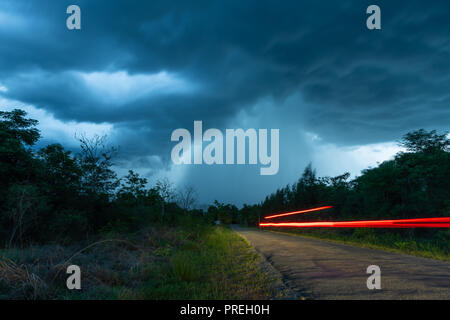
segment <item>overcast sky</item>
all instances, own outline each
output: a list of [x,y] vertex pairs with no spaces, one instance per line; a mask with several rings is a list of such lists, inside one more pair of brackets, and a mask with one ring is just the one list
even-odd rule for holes
[[[237,204],[258,202],[275,189],[297,180],[306,165],[311,161],[319,175],[337,175],[349,171],[354,177],[363,169],[390,158],[399,150],[395,142],[406,132],[420,128],[446,130],[450,128],[450,1],[268,1],[216,0],[194,1],[28,0],[0,0],[0,110],[22,108],[40,122],[43,138],[41,144],[59,142],[70,148],[76,147],[75,133],[108,134],[110,143],[120,146],[117,170],[133,169],[147,177],[152,185],[158,178],[167,177],[179,186],[190,184],[197,188],[201,204],[217,200]],[[202,120],[204,129],[211,128],[276,128],[280,129],[280,167],[277,175],[260,177],[258,165],[213,166],[173,166],[169,154],[175,143],[170,141],[171,132],[179,127],[193,131],[193,120]],[[66,7],[72,4],[80,5],[82,30],[69,31],[66,27]],[[372,4],[380,5],[382,30],[366,29],[366,8]]]

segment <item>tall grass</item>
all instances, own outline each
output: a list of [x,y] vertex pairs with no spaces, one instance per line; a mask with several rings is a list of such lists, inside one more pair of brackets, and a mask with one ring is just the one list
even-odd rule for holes
[[[5,299],[264,299],[272,295],[266,275],[261,272],[256,254],[250,252],[250,247],[240,236],[227,228],[207,226],[198,229],[192,227],[150,227],[133,234],[123,235],[114,232],[114,239],[110,239],[111,234],[104,234],[102,238],[93,239],[90,243],[79,243],[66,247],[58,245],[52,245],[29,247],[22,250],[10,249],[0,250],[0,282],[0,298]],[[81,266],[81,290],[70,291],[66,287],[66,269],[68,262]]]
[[264,299],[273,295],[269,288],[270,282],[260,269],[258,263],[258,257],[250,251],[249,245],[236,233],[226,228],[220,227],[215,227],[204,233],[197,239],[188,241],[173,254],[170,259],[171,272],[158,268],[152,270],[149,275],[149,282],[141,289],[140,294],[145,299]]
[[196,265],[198,262],[193,255],[191,255],[186,252],[182,251],[183,252],[176,253],[172,258],[172,268],[175,275],[177,277],[182,281],[190,282],[199,279],[199,273],[197,272]]

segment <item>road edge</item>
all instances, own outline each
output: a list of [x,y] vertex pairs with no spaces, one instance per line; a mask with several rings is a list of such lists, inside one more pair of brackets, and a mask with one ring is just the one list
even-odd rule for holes
[[263,273],[267,275],[271,283],[270,288],[273,293],[270,300],[305,300],[305,296],[300,296],[293,291],[285,282],[282,275],[270,262],[261,252],[259,252],[243,234],[239,232],[236,226],[231,226],[231,229],[243,239],[249,246],[250,251],[258,256],[259,261],[258,262],[259,266]]

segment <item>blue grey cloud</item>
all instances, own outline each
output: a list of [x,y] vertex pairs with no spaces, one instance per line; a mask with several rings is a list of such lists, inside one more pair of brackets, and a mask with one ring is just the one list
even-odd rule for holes
[[[8,89],[2,96],[29,104],[52,113],[59,120],[114,124],[123,133],[115,138],[122,146],[125,156],[140,162],[145,156],[159,156],[167,165],[171,144],[169,140],[171,131],[179,127],[191,128],[194,120],[202,120],[210,127],[222,128],[234,124],[241,114],[251,115],[261,100],[270,99],[272,106],[264,110],[271,113],[264,124],[270,128],[271,121],[316,134],[325,142],[344,146],[393,141],[409,130],[420,128],[448,129],[450,121],[450,24],[448,20],[450,5],[449,1],[410,1],[406,2],[376,1],[382,12],[382,30],[370,31],[365,27],[367,1],[172,1],[48,1],[3,0],[0,6],[0,83]],[[65,28],[66,9],[69,4],[78,4],[82,10],[82,31],[70,31]],[[289,137],[284,143],[293,143]]]

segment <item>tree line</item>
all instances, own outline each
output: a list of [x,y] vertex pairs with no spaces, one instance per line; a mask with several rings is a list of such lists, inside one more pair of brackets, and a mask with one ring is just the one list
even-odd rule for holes
[[23,245],[33,242],[57,241],[62,242],[88,238],[100,232],[131,232],[149,224],[191,224],[200,223],[203,216],[201,211],[193,209],[196,198],[196,190],[189,186],[178,190],[166,179],[159,179],[153,187],[148,187],[148,181],[132,170],[124,177],[119,178],[113,168],[113,160],[118,151],[116,147],[108,146],[106,137],[96,136],[89,138],[84,135],[76,136],[80,144],[79,152],[74,154],[59,144],[52,144],[38,150],[34,146],[41,136],[36,126],[39,121],[28,119],[25,111],[16,109],[10,112],[0,111],[0,242],[8,246]]
[[298,180],[294,183],[279,189],[266,197],[261,203],[253,205],[245,205],[239,210],[232,207],[218,206],[227,213],[222,213],[226,220],[256,226],[263,217],[270,214],[299,210],[328,205],[332,204],[333,208],[325,211],[276,219],[280,221],[287,220],[349,220],[430,217],[450,216],[450,155],[449,151],[450,141],[446,132],[442,133],[420,129],[406,134],[398,143],[406,150],[396,154],[394,158],[383,162],[376,167],[363,170],[360,176],[350,180],[350,174],[346,173],[333,177],[319,177],[311,164],[306,167]]
[[101,232],[132,232],[144,226],[161,224],[190,226],[194,228],[219,221],[224,224],[235,223],[254,226],[266,215],[332,204],[332,209],[319,213],[299,215],[288,220],[342,220],[429,217],[449,216],[450,212],[450,141],[446,132],[419,130],[405,134],[398,143],[405,148],[392,159],[362,171],[361,175],[351,180],[349,172],[335,177],[318,177],[311,164],[306,167],[297,181],[275,191],[258,204],[246,205],[239,209],[234,204],[226,204],[215,201],[206,212],[195,208],[197,193],[191,185],[178,190],[166,179],[159,180],[150,188],[147,179],[130,169],[125,177],[119,178],[113,168],[113,160],[118,151],[116,147],[108,146],[106,137],[77,135],[81,147],[76,155],[59,144],[52,144],[36,151],[35,144],[41,137],[35,120],[26,118],[26,111],[16,109],[9,112],[0,111],[0,242],[8,246],[28,244],[32,242],[67,241],[86,239]]

